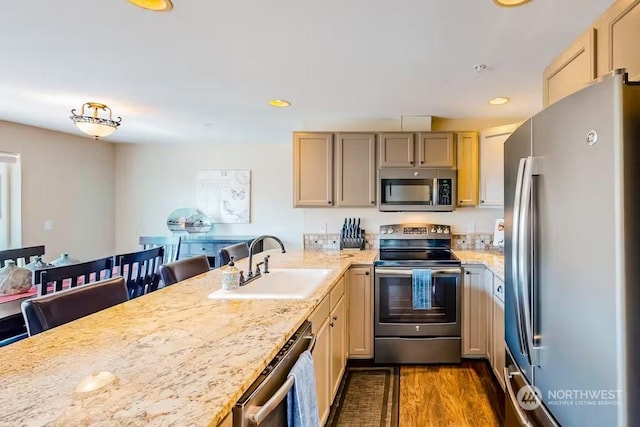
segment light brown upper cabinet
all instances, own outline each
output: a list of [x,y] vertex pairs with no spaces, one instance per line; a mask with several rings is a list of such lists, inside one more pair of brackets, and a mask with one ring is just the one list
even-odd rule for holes
[[597,29],[597,53],[598,75],[602,76],[617,68],[625,68],[631,80],[636,81],[640,80],[640,49],[638,49],[638,41],[640,41],[640,0],[619,0],[612,5],[598,20],[595,25]]
[[381,133],[379,137],[379,151],[380,167],[414,167],[415,163],[414,146],[414,133]]
[[571,94],[584,87],[596,78],[596,38],[597,32],[595,28],[591,28],[584,33],[567,49],[546,68],[543,75],[543,103],[545,107]]
[[479,149],[478,134],[474,132],[457,133],[458,178],[457,183],[458,206],[476,206],[478,202],[479,174]]
[[293,149],[294,157],[294,207],[331,207],[333,203],[333,133],[307,132],[303,133],[294,133],[294,145]]
[[455,142],[453,133],[438,132],[418,133],[418,167],[437,167],[450,168],[455,167]]
[[383,168],[392,167],[422,167],[426,168],[437,167],[455,167],[455,139],[453,133],[441,132],[428,132],[418,133],[416,142],[416,134],[412,133],[391,132],[379,134],[379,166]]
[[336,175],[335,179],[336,191],[336,205],[346,207],[359,207],[376,206],[376,192],[375,133],[338,133],[336,137],[336,148],[335,165]]
[[480,137],[480,176],[479,195],[481,207],[500,207],[504,206],[504,143],[513,132],[520,126],[516,123],[483,130]]

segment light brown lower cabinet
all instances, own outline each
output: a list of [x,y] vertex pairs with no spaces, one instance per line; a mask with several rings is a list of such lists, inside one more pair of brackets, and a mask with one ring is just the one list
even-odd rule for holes
[[372,273],[370,267],[352,267],[349,271],[348,289],[349,315],[348,339],[349,343],[349,358],[373,358],[373,322]]
[[314,364],[314,371],[316,379],[316,389],[318,404],[318,409],[320,425],[324,425],[328,418],[331,405],[339,386],[346,367],[347,351],[347,337],[346,330],[347,320],[346,311],[347,297],[345,293],[346,283],[344,275],[336,283],[328,296],[326,296],[308,319],[312,324],[312,331],[316,336],[316,342],[312,353]]

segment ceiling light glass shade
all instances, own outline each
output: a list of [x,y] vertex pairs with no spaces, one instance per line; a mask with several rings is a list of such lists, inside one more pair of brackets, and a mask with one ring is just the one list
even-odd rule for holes
[[[72,115],[69,117],[80,130],[96,139],[110,135],[120,126],[122,118],[118,117],[117,120],[113,120],[111,109],[104,104],[92,102],[89,102],[82,105],[81,113],[77,114],[75,109],[71,110]],[[98,116],[98,110],[108,112],[108,118],[103,118]],[[85,115],[85,106],[93,110],[93,115]]]
[[275,107],[287,107],[291,106],[291,102],[284,100],[278,99],[274,99],[269,101],[270,105],[274,106]]
[[131,3],[142,8],[154,11],[168,11],[172,10],[173,6],[171,0],[127,0]]
[[510,99],[507,97],[497,97],[490,100],[489,99],[489,104],[494,105],[502,105],[506,104],[510,102]]
[[515,7],[523,5],[530,2],[532,0],[494,0],[494,3],[502,7]]

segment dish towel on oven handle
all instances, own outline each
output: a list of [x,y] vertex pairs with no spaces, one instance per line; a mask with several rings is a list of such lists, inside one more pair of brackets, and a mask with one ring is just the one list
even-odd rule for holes
[[430,269],[412,269],[412,308],[415,310],[430,310],[432,307],[431,297],[432,293],[432,273]]

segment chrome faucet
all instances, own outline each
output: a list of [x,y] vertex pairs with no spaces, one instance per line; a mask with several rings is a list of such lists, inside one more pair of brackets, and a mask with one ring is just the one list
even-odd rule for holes
[[270,235],[262,235],[253,240],[249,247],[249,254],[248,269],[247,278],[240,284],[242,285],[246,284],[255,279],[261,277],[262,273],[260,269],[260,265],[265,264],[265,269],[264,273],[268,273],[268,254],[265,258],[264,261],[257,264],[255,273],[252,269],[252,264],[253,252],[254,248],[257,243],[266,239],[271,239],[276,241],[280,246],[282,250],[282,253],[286,253],[286,250],[282,241],[278,238],[274,236]]

